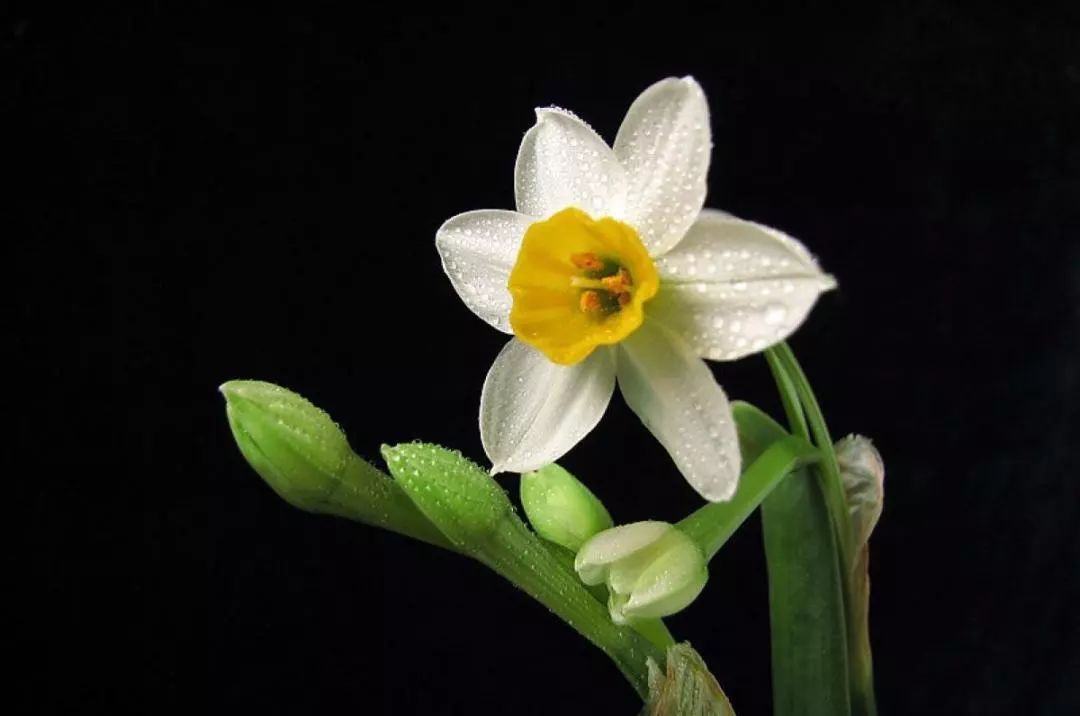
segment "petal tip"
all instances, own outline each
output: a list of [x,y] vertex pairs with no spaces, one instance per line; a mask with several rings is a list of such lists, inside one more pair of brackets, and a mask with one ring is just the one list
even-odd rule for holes
[[702,91],[701,84],[691,75],[686,75],[681,77],[679,81],[684,84],[698,91]]

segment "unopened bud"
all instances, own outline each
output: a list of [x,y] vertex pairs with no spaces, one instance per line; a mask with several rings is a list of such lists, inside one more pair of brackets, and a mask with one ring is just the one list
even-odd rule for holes
[[885,468],[880,454],[868,438],[856,435],[850,435],[835,443],[834,448],[839,466],[852,522],[854,545],[856,549],[866,544],[882,513]]
[[251,466],[283,499],[297,507],[311,511],[321,511],[328,496],[338,488],[340,476],[351,453],[345,435],[327,414],[296,393],[266,382],[237,380],[225,383],[219,388],[226,400],[228,421],[240,451]]
[[645,521],[616,527],[597,534],[582,546],[575,559],[575,569],[584,583],[591,586],[605,582],[609,590],[609,610],[615,623],[626,623],[631,619],[664,617],[680,611],[691,603],[703,589],[708,577],[706,560],[700,549],[690,538],[667,522]]
[[466,551],[473,550],[487,539],[512,512],[513,508],[506,493],[486,471],[457,452],[435,445],[416,442],[382,447],[381,451],[393,477],[420,510],[455,546]]
[[600,501],[588,488],[565,469],[555,464],[550,464],[537,471],[523,474],[520,483],[520,494],[523,507],[530,523],[540,537],[575,552],[592,536],[614,525],[608,512]]

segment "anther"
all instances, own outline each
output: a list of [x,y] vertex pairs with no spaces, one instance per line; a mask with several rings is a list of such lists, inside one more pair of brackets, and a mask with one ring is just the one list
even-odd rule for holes
[[592,290],[588,290],[581,293],[579,299],[579,307],[582,312],[591,313],[595,313],[601,310],[602,306],[601,298],[597,292]]
[[606,289],[614,293],[618,294],[626,292],[632,284],[632,280],[628,271],[624,268],[620,268],[615,275],[607,277],[601,279],[601,282]]
[[570,258],[574,266],[582,270],[589,271],[598,271],[603,268],[604,263],[596,254],[589,252],[571,254]]

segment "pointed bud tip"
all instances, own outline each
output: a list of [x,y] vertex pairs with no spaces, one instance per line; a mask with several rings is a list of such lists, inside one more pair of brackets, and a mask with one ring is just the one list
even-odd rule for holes
[[243,390],[243,384],[248,381],[236,380],[231,380],[223,383],[218,386],[218,391],[224,398],[228,402],[231,398],[241,397]]
[[492,532],[513,508],[504,490],[485,470],[466,458],[459,452],[432,444],[416,443],[405,443],[393,446],[382,445],[382,454],[391,474],[422,512],[455,544],[467,546],[479,542]]
[[539,536],[574,552],[578,551],[584,543],[595,535],[612,527],[613,523],[609,513],[599,499],[582,483],[570,473],[556,464],[551,464],[534,471],[523,474],[520,483],[520,495],[523,508],[530,523]]
[[227,417],[238,447],[250,466],[285,500],[302,509],[315,510],[323,503],[326,496],[335,490],[346,462],[352,453],[344,434],[328,415],[301,396],[282,387],[261,381],[235,380],[223,383],[218,389],[225,396]]

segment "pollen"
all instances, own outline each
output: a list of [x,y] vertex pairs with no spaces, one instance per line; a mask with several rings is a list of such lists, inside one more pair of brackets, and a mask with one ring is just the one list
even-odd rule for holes
[[600,311],[603,307],[600,295],[594,290],[585,290],[580,294],[579,303],[580,311],[588,313],[595,313]]
[[601,279],[602,285],[609,291],[616,294],[628,293],[632,284],[632,279],[628,271],[624,268],[619,268],[616,274]]
[[581,361],[599,346],[617,344],[639,328],[644,319],[644,303],[652,298],[659,289],[659,279],[654,265],[633,227],[609,217],[595,219],[579,209],[568,208],[530,226],[526,232],[507,285],[514,302],[510,314],[510,323],[516,337],[541,351],[554,362],[568,366]]
[[573,253],[570,258],[572,264],[576,267],[585,271],[593,272],[600,271],[604,266],[604,262],[595,254],[589,252]]

